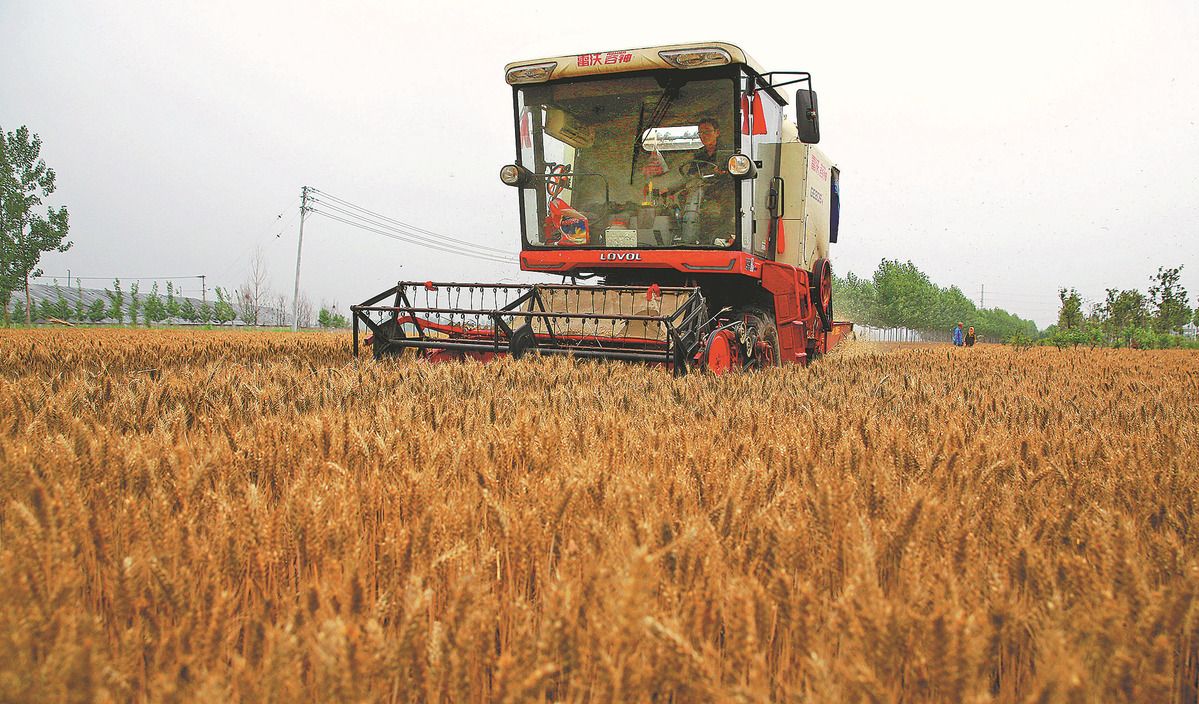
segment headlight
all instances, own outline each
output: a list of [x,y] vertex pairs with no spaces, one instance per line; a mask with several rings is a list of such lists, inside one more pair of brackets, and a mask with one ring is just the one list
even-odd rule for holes
[[728,172],[732,175],[739,178],[752,177],[756,175],[756,167],[753,161],[747,156],[743,154],[735,154],[728,158],[727,167]]
[[714,47],[708,48],[684,49],[660,51],[659,55],[664,61],[677,68],[688,69],[731,64],[731,57],[726,50]]
[[549,62],[545,63],[515,67],[508,70],[506,74],[506,82],[512,85],[543,82],[548,80],[552,72],[557,66],[557,62]]
[[500,173],[500,180],[506,185],[516,187],[524,187],[528,182],[531,172],[521,166],[514,164],[509,164],[501,168]]

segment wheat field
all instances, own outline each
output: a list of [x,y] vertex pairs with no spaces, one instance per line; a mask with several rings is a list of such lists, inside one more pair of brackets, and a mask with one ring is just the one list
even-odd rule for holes
[[1192,352],[929,347],[890,349],[849,342],[814,365],[740,376],[673,378],[659,368],[553,359],[434,365],[406,360],[354,362],[347,335],[189,331],[0,331],[0,701],[829,702],[1196,702],[1199,673],[1199,461],[1199,355]]

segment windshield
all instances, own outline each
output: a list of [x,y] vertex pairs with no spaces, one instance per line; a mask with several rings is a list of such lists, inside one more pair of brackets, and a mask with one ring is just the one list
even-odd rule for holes
[[726,173],[728,157],[734,153],[737,131],[733,125],[735,85],[730,77],[709,72],[691,71],[623,76],[519,87],[517,94],[520,164],[538,176],[533,187],[522,190],[523,232],[528,247],[661,248],[728,248],[736,245],[738,197],[733,179]]

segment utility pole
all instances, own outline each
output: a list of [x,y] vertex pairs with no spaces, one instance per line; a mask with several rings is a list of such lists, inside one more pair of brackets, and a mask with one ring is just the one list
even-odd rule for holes
[[202,286],[202,303],[207,304],[206,295],[206,275],[200,275],[199,278],[201,278]]
[[979,309],[985,309],[985,284],[980,285],[980,300]]
[[306,217],[308,210],[307,204],[309,187],[303,185],[301,193],[301,215],[299,229],[299,235],[297,249],[297,257],[295,279],[295,284],[293,298],[293,321],[292,330],[297,332],[299,328],[298,309],[300,268],[301,261],[303,230]]

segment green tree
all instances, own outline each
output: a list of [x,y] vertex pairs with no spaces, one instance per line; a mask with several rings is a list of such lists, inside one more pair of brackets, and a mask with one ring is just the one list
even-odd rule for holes
[[1153,327],[1157,332],[1181,334],[1182,328],[1192,318],[1192,312],[1187,303],[1188,297],[1187,291],[1180,284],[1180,274],[1183,266],[1173,268],[1159,267],[1157,274],[1150,279],[1155,283],[1149,289],[1149,302],[1153,309]]
[[100,322],[106,317],[107,311],[107,307],[102,298],[96,298],[87,309],[87,319],[92,322]]
[[159,295],[158,282],[153,282],[151,291],[145,302],[144,311],[145,323],[148,328],[153,323],[163,321],[167,316],[166,308],[162,300]]
[[219,325],[233,322],[236,318],[236,312],[231,302],[231,298],[228,292],[219,287],[216,288],[217,301],[213,308],[213,319]]
[[881,325],[888,327],[905,327],[913,329],[931,329],[934,310],[938,291],[926,275],[911,262],[883,260],[874,275],[873,280],[875,291],[875,307],[874,316]]
[[178,317],[189,322],[197,322],[199,317],[198,311],[190,298],[183,298],[181,303],[178,307]]
[[27,309],[24,300],[17,298],[13,305],[12,320],[29,320],[27,313]]
[[318,315],[318,323],[321,328],[342,328],[347,327],[348,323],[344,316],[322,306]]
[[131,325],[137,325],[142,305],[139,294],[139,282],[135,281],[130,285],[129,294],[129,305],[127,309]]
[[852,272],[848,272],[843,280],[834,274],[833,281],[833,292],[834,308],[838,317],[857,322],[868,323],[872,316],[872,310],[875,304],[873,281],[859,277]]
[[166,296],[164,304],[165,310],[167,317],[176,318],[181,317],[180,312],[180,305],[175,296],[175,288],[172,281],[168,281],[166,287]]
[[42,300],[40,305],[41,315],[40,317],[44,319],[53,319],[69,321],[71,317],[71,307],[69,303],[66,299],[60,287],[56,281],[54,285],[54,293],[52,297],[48,297]]
[[123,323],[123,316],[124,294],[122,291],[119,279],[114,279],[114,286],[112,291],[105,289],[104,293],[109,302],[108,317],[115,319],[118,325]]
[[207,324],[211,323],[213,320],[213,313],[212,306],[207,301],[203,301],[197,311],[197,320],[202,323]]
[[41,140],[36,134],[32,135],[24,125],[13,132],[0,131],[0,302],[7,311],[7,303],[13,292],[23,285],[25,292],[25,314],[27,323],[32,308],[29,291],[29,278],[42,275],[38,264],[43,253],[51,251],[65,252],[73,244],[65,239],[69,228],[67,207],[47,207],[45,215],[35,212],[47,197],[55,191],[55,172],[40,158]]
[[1059,310],[1057,327],[1061,331],[1068,331],[1081,328],[1083,322],[1082,303],[1081,297],[1075,288],[1068,289],[1062,288],[1058,293],[1061,304]]
[[1136,290],[1119,290],[1108,288],[1106,292],[1106,297],[1102,307],[1102,325],[1106,338],[1110,341],[1121,341],[1127,345],[1131,345],[1134,329],[1146,327],[1148,319],[1147,301],[1145,295]]

